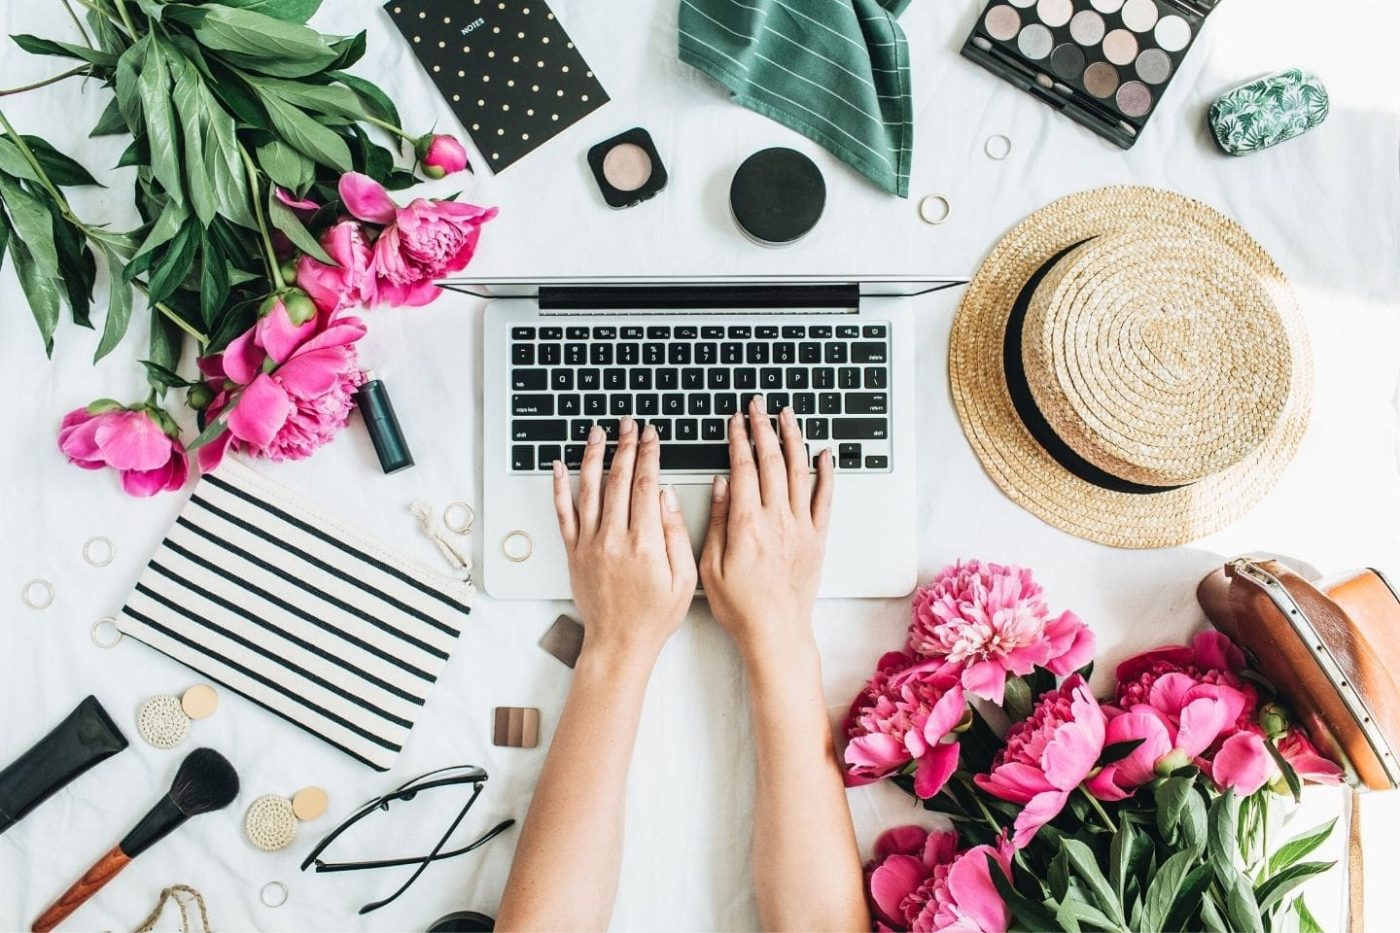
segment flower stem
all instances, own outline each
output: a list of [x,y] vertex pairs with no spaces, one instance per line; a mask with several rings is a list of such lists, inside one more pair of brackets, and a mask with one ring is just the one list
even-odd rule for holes
[[245,147],[239,145],[239,152],[249,179],[256,218],[265,252],[265,259],[268,269],[268,276],[276,285],[279,291],[286,288],[286,284],[281,275],[280,267],[272,243],[262,207],[260,190],[257,171]]
[[62,4],[82,37],[85,44],[90,48],[94,47],[90,36],[82,22],[73,9],[68,0],[61,0]]
[[125,0],[114,0],[114,4],[129,35],[134,39],[137,35],[136,31],[125,4]]
[[1102,820],[1105,826],[1110,832],[1117,833],[1119,828],[1097,799],[1082,786],[1077,789],[1079,789]]
[[92,65],[82,65],[61,74],[27,85],[8,89],[0,90],[0,97],[18,94],[37,89],[53,84],[71,77],[89,73]]
[[[114,24],[120,26],[121,22],[109,11],[92,0],[76,0],[79,4],[96,14],[105,18]],[[136,38],[133,32],[131,38]]]
[[71,212],[66,200],[49,178],[27,143],[0,110],[0,128],[13,141],[36,174],[40,184],[45,190],[61,207],[66,217],[72,218]]
[[386,121],[377,118],[366,113],[362,119],[366,122],[372,125],[377,126],[406,140],[416,141],[416,137],[412,137],[401,129]]
[[[209,343],[210,338],[196,329],[169,307],[161,302],[154,302],[152,306],[159,311],[183,331],[204,345]],[[146,284],[138,280],[134,280],[133,284],[149,297],[149,290]]]

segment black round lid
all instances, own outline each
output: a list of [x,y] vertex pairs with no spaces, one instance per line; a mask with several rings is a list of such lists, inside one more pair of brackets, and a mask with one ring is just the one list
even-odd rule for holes
[[732,213],[741,230],[757,241],[766,245],[785,245],[800,239],[814,227],[822,215],[826,198],[825,183],[820,171],[812,160],[798,151],[775,146],[753,154],[740,165],[731,182],[730,199]]

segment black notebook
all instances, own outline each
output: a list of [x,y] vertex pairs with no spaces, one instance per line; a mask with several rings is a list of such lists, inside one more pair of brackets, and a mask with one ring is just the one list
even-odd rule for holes
[[608,101],[609,97],[547,4],[540,0],[391,0],[384,6],[494,172],[499,172]]

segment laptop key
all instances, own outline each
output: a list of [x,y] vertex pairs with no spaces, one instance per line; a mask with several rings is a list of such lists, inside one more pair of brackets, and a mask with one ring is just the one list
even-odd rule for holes
[[694,419],[679,419],[675,425],[675,438],[679,441],[693,441],[698,439],[698,421]]
[[662,413],[666,415],[680,415],[685,413],[685,402],[686,396],[682,394],[665,394],[662,399]]
[[626,370],[618,368],[612,368],[604,371],[603,376],[603,388],[609,391],[621,391],[625,389],[627,385],[626,378]]
[[781,364],[791,364],[795,362],[797,353],[796,344],[789,342],[782,342],[773,345],[773,362]]
[[840,364],[848,362],[848,356],[846,344],[834,342],[825,344],[824,353],[824,362],[831,364]]
[[545,391],[549,385],[549,376],[547,371],[543,369],[517,369],[512,372],[512,389],[519,391]]
[[851,344],[851,361],[855,363],[888,363],[887,345],[882,342],[864,342]]
[[612,365],[613,359],[613,345],[608,343],[595,343],[590,345],[590,351],[589,356],[591,365],[600,367]]
[[607,399],[606,395],[600,394],[589,394],[584,397],[584,414],[594,416],[606,414]]
[[818,411],[823,414],[841,414],[841,394],[832,392],[827,392],[819,394],[818,407]]
[[535,364],[535,349],[533,344],[520,343],[512,345],[512,364],[519,366],[530,366]]
[[886,393],[860,393],[852,392],[845,395],[845,413],[850,414],[888,414],[888,401]]
[[621,328],[620,333],[622,339],[627,340],[641,340],[644,336],[644,328],[637,326],[627,326]]
[[632,414],[632,406],[633,400],[630,395],[622,394],[610,396],[610,413],[619,416]]
[[562,359],[562,348],[560,344],[556,343],[541,344],[538,348],[538,361],[539,365],[554,366],[559,365]]
[[611,340],[616,339],[617,333],[616,327],[612,326],[595,326],[592,331],[592,337],[596,340]]
[[[659,440],[664,441],[672,440],[672,421],[669,419],[661,418],[659,419],[652,419],[648,422],[656,431]],[[663,456],[665,449],[663,446]]]
[[765,398],[767,405],[767,413],[771,415],[777,415],[790,404],[789,394],[785,392],[773,392],[767,394]]
[[656,371],[656,384],[657,388],[662,390],[675,389],[679,387],[679,370],[675,369],[661,369]]
[[865,458],[865,467],[868,469],[887,469],[889,465],[888,457],[884,455],[867,455]]
[[807,389],[809,382],[809,371],[805,369],[795,367],[789,368],[786,372],[786,387],[790,389]]
[[576,415],[580,414],[582,407],[582,400],[580,395],[576,394],[566,394],[558,396],[558,414],[563,415]]
[[884,368],[876,367],[871,367],[864,370],[864,387],[868,389],[883,389],[887,387],[888,373]]
[[640,391],[650,390],[652,386],[652,371],[645,368],[635,368],[628,371],[629,386],[632,390]]
[[701,343],[696,345],[694,358],[696,364],[703,365],[712,365],[716,362],[718,354],[718,345],[713,343]]
[[779,328],[774,325],[760,325],[755,327],[755,337],[761,340],[772,340],[779,338]]
[[885,338],[887,333],[885,325],[865,325],[862,334],[864,338]]
[[832,426],[833,437],[837,439],[888,439],[888,421],[883,418],[834,418]]
[[812,382],[813,388],[820,389],[831,389],[835,387],[835,369],[825,367],[816,369],[812,371]]
[[713,418],[707,418],[702,421],[701,430],[701,435],[703,440],[710,441],[723,440],[726,436],[725,423],[723,419]]
[[619,365],[628,366],[636,366],[640,359],[640,345],[635,343],[627,343],[617,346],[616,360]]
[[705,378],[703,369],[697,368],[686,368],[681,373],[681,388],[688,391],[693,391],[703,389]]
[[766,368],[759,371],[759,387],[765,391],[782,388],[782,370],[777,368]]
[[752,328],[749,326],[729,326],[727,330],[727,336],[733,340],[745,340],[752,338]]
[[550,416],[554,415],[555,396],[545,394],[543,395],[513,395],[512,400],[512,414],[518,416]]
[[842,469],[858,469],[861,465],[861,445],[857,443],[843,443],[838,446],[838,466]]
[[707,387],[712,390],[721,390],[730,388],[731,374],[729,370],[720,368],[713,368],[708,371],[707,378]]
[[674,338],[680,340],[694,340],[698,338],[698,328],[694,326],[678,326],[674,328]]
[[550,376],[550,388],[556,391],[568,391],[573,389],[575,384],[575,376],[574,371],[569,369],[559,368],[551,371]]
[[845,339],[856,338],[860,338],[860,327],[851,325],[836,326],[836,337]]
[[539,329],[539,339],[544,340],[560,340],[564,338],[564,330],[560,327],[543,327]]
[[589,328],[578,326],[566,327],[566,337],[570,340],[588,340],[590,336]]
[[579,441],[586,441],[593,421],[584,419],[579,419],[570,421],[570,440]]
[[[512,439],[516,441],[562,441],[566,439],[567,433],[567,425],[565,420],[561,419],[544,420],[535,419],[531,420],[517,420],[512,422]],[[534,469],[532,464],[524,469]]]
[[825,440],[829,438],[829,423],[828,419],[822,418],[806,418],[804,421],[804,436],[809,440]]
[[745,358],[747,363],[751,365],[760,365],[769,363],[769,345],[761,343],[753,343],[747,345]]
[[587,358],[587,344],[570,343],[564,346],[564,360],[567,365],[574,366],[584,365]]
[[648,326],[646,333],[647,339],[652,340],[669,339],[671,336],[671,328],[668,326]]
[[838,384],[841,389],[852,389],[859,388],[860,384],[860,370],[855,367],[842,367],[838,372]]
[[552,469],[554,461],[562,459],[562,445],[544,445],[538,448],[538,469],[547,471]]
[[577,445],[566,445],[564,452],[564,459],[566,468],[573,470],[581,467],[584,449],[584,445],[579,444]]
[[668,346],[668,364],[675,366],[682,366],[691,364],[691,345],[687,343],[673,343]]
[[832,327],[829,325],[811,325],[808,330],[808,336],[813,339],[828,339],[832,337]]
[[511,334],[512,340],[534,340],[536,336],[536,331],[534,327],[524,326],[512,327]]
[[660,343],[648,343],[643,345],[642,356],[645,363],[650,366],[656,366],[664,364],[665,360],[665,345]]
[[663,445],[660,452],[661,469],[675,471],[712,471],[727,470],[729,466],[728,444],[683,444]]
[[702,339],[709,340],[723,339],[725,335],[725,331],[724,327],[715,325],[701,327],[701,335]]
[[527,445],[517,445],[512,447],[512,470],[517,471],[532,471],[535,465],[534,454],[534,447]]
[[757,386],[757,371],[750,368],[748,369],[738,369],[734,371],[734,386],[738,389],[755,389]]
[[726,365],[736,365],[743,362],[743,345],[739,343],[723,343],[720,348],[720,361]]
[[812,342],[803,342],[798,345],[798,362],[805,364],[815,364],[821,362],[822,346],[820,343]]
[[688,413],[692,415],[707,415],[711,413],[711,400],[709,396],[705,394],[694,394],[689,396],[688,407]]
[[641,394],[636,396],[636,412],[638,415],[649,416],[657,414],[659,410],[659,395],[647,393],[649,394]]
[[786,340],[803,338],[806,334],[806,327],[799,325],[786,325],[781,328],[781,337]]
[[618,432],[620,420],[615,418],[604,418],[597,421],[598,426],[603,429],[607,441],[612,442],[616,442],[618,438]]
[[578,371],[578,383],[581,390],[587,391],[599,389],[601,382],[601,372],[597,369],[583,369]]
[[795,413],[801,415],[808,415],[816,412],[816,397],[814,393],[808,392],[799,392],[794,394],[793,399],[793,405]]
[[723,415],[731,415],[738,410],[738,396],[733,393],[721,393],[714,396],[714,410],[716,414]]

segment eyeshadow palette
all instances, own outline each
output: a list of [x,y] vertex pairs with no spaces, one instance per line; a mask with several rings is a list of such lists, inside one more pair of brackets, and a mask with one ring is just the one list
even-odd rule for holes
[[1127,150],[1136,142],[1198,34],[1205,18],[1219,0],[990,0],[963,48],[963,54]]

